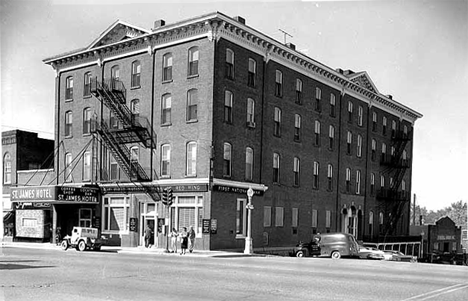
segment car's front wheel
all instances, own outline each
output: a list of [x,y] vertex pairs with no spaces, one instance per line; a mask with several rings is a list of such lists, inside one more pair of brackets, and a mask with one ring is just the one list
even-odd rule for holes
[[300,250],[296,252],[296,257],[305,257],[307,255],[305,251],[304,250]]
[[78,251],[82,252],[86,250],[86,245],[85,241],[81,240],[78,244],[77,247]]
[[67,240],[66,239],[62,241],[60,245],[61,245],[62,250],[66,251],[69,247],[69,244]]
[[341,253],[338,251],[333,251],[331,255],[331,258],[334,259],[340,259],[341,257]]

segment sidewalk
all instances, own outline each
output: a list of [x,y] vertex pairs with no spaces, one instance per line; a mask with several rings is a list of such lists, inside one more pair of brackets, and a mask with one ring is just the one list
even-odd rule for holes
[[[141,246],[137,247],[104,246],[103,245],[100,252],[116,253],[137,254],[159,255],[172,256],[184,256],[207,257],[222,257],[226,258],[233,257],[264,257],[269,256],[264,254],[253,254],[249,255],[241,252],[229,251],[218,251],[198,250],[194,250],[192,254],[188,252],[184,255],[180,255],[180,249],[178,251],[179,253],[168,253],[165,249],[159,248],[146,248]],[[51,243],[38,243],[16,242],[1,242],[1,248],[19,248],[40,249],[57,250],[61,251],[61,247],[55,245]]]

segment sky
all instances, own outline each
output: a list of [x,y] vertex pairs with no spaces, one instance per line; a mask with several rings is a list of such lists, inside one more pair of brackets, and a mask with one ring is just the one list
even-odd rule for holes
[[380,92],[393,95],[393,99],[424,115],[415,122],[412,179],[412,193],[416,195],[416,203],[430,210],[442,209],[457,201],[467,202],[468,187],[468,128],[466,119],[468,114],[468,1],[320,1],[293,1],[231,2],[225,1],[87,0],[0,0],[1,115],[2,131],[18,128],[38,132],[40,137],[53,139],[55,71],[41,60],[61,53],[87,46],[114,22],[120,20],[142,28],[151,29],[155,20],[164,19],[167,24],[208,13],[218,11],[230,16],[242,16],[248,25],[279,41],[283,41],[284,36],[280,29],[290,33],[286,41],[295,44],[297,49],[312,58],[334,69],[338,68],[367,72]]

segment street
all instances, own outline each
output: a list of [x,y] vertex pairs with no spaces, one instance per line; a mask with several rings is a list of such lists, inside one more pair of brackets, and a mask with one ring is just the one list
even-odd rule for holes
[[297,258],[289,257],[226,255],[207,256],[168,254],[125,254],[112,251],[88,252],[16,248],[4,247],[0,256],[0,300],[192,300],[442,300],[464,300],[468,294],[468,266],[459,266],[349,259],[334,260],[326,258]]

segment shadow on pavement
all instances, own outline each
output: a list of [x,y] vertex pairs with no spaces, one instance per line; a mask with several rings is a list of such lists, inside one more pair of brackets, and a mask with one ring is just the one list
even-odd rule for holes
[[0,270],[13,270],[28,269],[47,268],[53,268],[56,266],[34,266],[30,265],[14,264],[0,264]]

